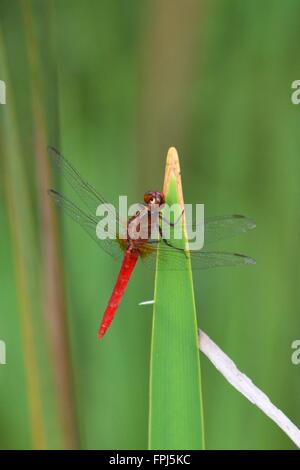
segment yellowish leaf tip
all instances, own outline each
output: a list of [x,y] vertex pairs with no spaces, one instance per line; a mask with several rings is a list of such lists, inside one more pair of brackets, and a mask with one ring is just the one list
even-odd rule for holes
[[170,147],[167,154],[166,165],[166,175],[169,173],[171,177],[171,174],[176,177],[176,174],[180,173],[180,169],[178,153],[175,147]]
[[183,199],[181,179],[180,166],[179,161],[179,157],[177,151],[175,147],[170,147],[167,154],[164,182],[163,190],[164,194],[167,194],[170,182],[173,177],[176,181],[177,190],[179,202],[183,207]]

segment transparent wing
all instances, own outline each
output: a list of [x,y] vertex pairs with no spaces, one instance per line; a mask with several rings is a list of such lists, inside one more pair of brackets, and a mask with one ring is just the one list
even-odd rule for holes
[[110,205],[96,190],[91,184],[85,181],[79,173],[66,158],[61,155],[58,150],[53,147],[48,147],[48,152],[51,159],[58,168],[65,179],[70,185],[93,215],[96,215],[96,209],[100,204],[104,205],[110,217],[110,214],[115,220],[119,221],[119,217],[117,212],[112,210]]
[[[204,246],[225,239],[233,237],[248,231],[253,230],[256,226],[255,221],[242,215],[234,214],[235,215],[220,216],[204,219]],[[195,232],[197,228],[201,228],[200,225],[193,224],[191,225],[187,224],[188,234],[191,230]]]
[[[187,257],[191,257],[192,269],[195,270],[205,269],[219,267],[235,266],[252,265],[257,264],[253,258],[238,253],[216,252],[192,251],[187,253],[183,250],[175,249],[162,246],[162,242],[160,242],[159,253],[160,259],[159,270],[170,271],[175,270],[185,270],[189,267],[186,262]],[[151,269],[155,269],[156,265],[156,256],[152,256],[158,252],[157,247],[144,247],[148,252],[145,251],[142,257],[144,264]]]
[[[49,195],[58,206],[73,220],[80,225],[99,246],[105,251],[116,259],[122,259],[123,255],[121,247],[117,240],[108,238],[103,240],[97,237],[96,228],[98,221],[95,216],[87,213],[78,207],[72,202],[61,194],[54,190],[50,189],[48,192]],[[110,232],[109,235],[113,237],[114,233]]]
[[[61,155],[54,147],[48,147],[50,158],[60,170],[63,176],[85,204],[87,210],[82,210],[64,196],[53,190],[49,190],[49,194],[56,203],[70,217],[82,227],[99,246],[115,258],[122,259],[122,250],[119,242],[111,239],[100,240],[97,236],[96,227],[98,222],[96,218],[96,210],[99,204],[103,204],[113,225],[117,227],[119,222],[119,215],[96,190],[93,186],[83,179],[79,173],[66,158]],[[255,221],[240,215],[232,215],[205,219],[205,245],[234,236],[255,228]],[[205,252],[201,251],[190,251],[193,269],[203,269],[213,267],[255,264],[253,259],[243,255],[233,253],[211,252]],[[166,246],[160,241],[160,269],[186,269],[186,253],[182,250]],[[158,243],[147,243],[140,248],[141,254],[146,264],[153,267],[155,263]],[[196,226],[192,224],[189,228],[195,231]],[[126,227],[126,221],[122,224]]]
[[[255,264],[255,259],[236,253],[193,251],[187,253],[183,250],[171,247],[165,246],[161,240],[154,243],[146,243],[140,247],[141,257],[146,265],[150,268],[154,269],[156,265],[156,255],[159,247],[160,265],[159,270],[187,270],[187,265],[186,260],[188,256],[191,258],[193,270],[206,269],[214,267],[237,266]],[[68,199],[56,191],[50,189],[48,192],[50,196],[59,207],[73,220],[81,226],[98,245],[114,258],[120,260],[123,256],[121,245],[114,239],[107,239],[101,240],[97,237],[96,228],[98,221],[95,217],[87,213],[78,207]]]

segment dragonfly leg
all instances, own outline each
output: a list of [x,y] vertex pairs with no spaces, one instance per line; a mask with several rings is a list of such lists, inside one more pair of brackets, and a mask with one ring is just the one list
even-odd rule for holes
[[171,222],[164,217],[161,212],[159,213],[160,221],[162,221],[162,220],[172,227],[173,229],[176,226],[181,219],[183,215],[184,211],[184,208],[181,213],[175,222]]
[[180,251],[180,252],[185,254],[186,258],[188,258],[188,257],[184,249],[177,247],[176,247],[173,245],[165,238],[161,227],[159,227],[159,231],[161,238],[161,239],[165,244],[173,249]]

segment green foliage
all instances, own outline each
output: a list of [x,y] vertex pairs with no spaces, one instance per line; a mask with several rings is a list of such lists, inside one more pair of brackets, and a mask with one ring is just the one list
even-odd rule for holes
[[[153,318],[150,383],[149,449],[204,449],[203,411],[201,387],[199,354],[197,336],[197,324],[191,265],[190,259],[186,257],[186,270],[174,270],[172,256],[162,261],[160,252],[157,261]],[[169,205],[180,204],[182,199],[180,179],[180,174],[173,172],[165,179],[166,201]],[[186,244],[186,239],[175,241],[180,248],[184,248]],[[167,262],[169,270],[160,270],[161,261],[165,268]],[[180,216],[180,212],[174,216],[175,220]],[[175,161],[178,156],[175,152]],[[169,155],[173,155],[171,149]]]
[[[253,269],[229,268],[198,273],[194,277],[196,306],[201,314],[201,327],[296,424],[300,422],[299,396],[300,382],[299,370],[290,360],[292,341],[296,339],[300,328],[298,307],[300,302],[298,250],[299,246],[299,178],[300,172],[299,107],[290,104],[291,82],[300,78],[300,67],[298,57],[300,7],[297,1],[231,1],[175,2],[131,1],[98,1],[64,0],[27,0],[35,28],[35,46],[39,53],[41,94],[44,98],[43,111],[47,118],[48,144],[57,146],[108,200],[115,202],[119,194],[127,194],[131,202],[140,200],[145,189],[161,189],[162,159],[169,145],[175,145],[180,151],[186,202],[204,203],[206,215],[241,213],[255,218],[258,228],[254,233],[228,242],[219,248],[248,253],[258,261]],[[17,270],[29,258],[24,280],[34,286],[29,299],[38,321],[34,326],[42,343],[38,359],[43,373],[42,404],[48,447],[64,447],[53,379],[51,371],[53,364],[44,350],[43,324],[44,308],[40,274],[44,259],[41,249],[40,196],[35,154],[35,120],[32,105],[32,80],[26,28],[20,2],[1,0],[2,47],[0,53],[0,80],[7,79],[7,105],[0,105],[0,247],[0,338],[7,344],[7,366],[0,365],[0,448],[30,448],[33,444],[25,362],[26,354],[20,300],[24,293],[16,283]],[[69,221],[63,220],[60,229],[63,239],[63,255],[60,259],[64,273],[68,324],[75,377],[76,410],[82,448],[146,448],[148,431],[149,372],[151,312],[137,303],[153,297],[153,278],[149,272],[138,265],[110,331],[100,344],[97,340],[97,330],[119,267]],[[201,368],[205,418],[205,443],[207,448],[292,449],[292,444],[271,422],[229,386],[203,357]],[[15,232],[22,226],[21,250],[16,259],[16,247],[11,228],[12,204],[19,203]],[[38,406],[41,396],[35,390],[33,407]],[[14,119],[8,115],[13,101]],[[8,182],[10,198],[5,197]]]

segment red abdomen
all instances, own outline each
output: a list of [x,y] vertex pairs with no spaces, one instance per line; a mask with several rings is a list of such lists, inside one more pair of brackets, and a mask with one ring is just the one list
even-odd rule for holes
[[129,280],[137,261],[139,257],[139,251],[131,251],[127,250],[125,253],[120,271],[113,291],[104,314],[98,333],[98,338],[101,339],[107,330],[111,323],[117,310]]

